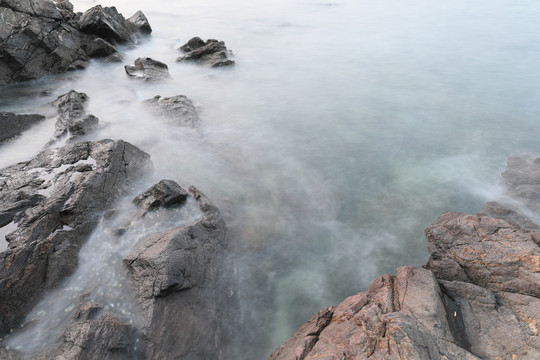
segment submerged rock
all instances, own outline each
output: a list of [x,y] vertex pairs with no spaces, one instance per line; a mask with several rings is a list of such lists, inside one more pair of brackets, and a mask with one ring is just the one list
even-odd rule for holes
[[196,37],[191,39],[185,44],[178,49],[187,53],[176,60],[179,62],[194,62],[203,65],[214,67],[230,66],[236,63],[228,58],[232,53],[228,51],[223,41],[221,41],[210,39],[205,42],[198,37]]
[[20,115],[12,113],[6,112],[0,112],[0,143],[8,140],[14,137],[19,135],[33,125],[45,119],[45,116],[36,114],[30,114]]
[[195,128],[200,125],[200,119],[197,111],[191,100],[187,97],[183,95],[179,95],[171,97],[162,97],[158,95],[153,98],[144,101],[144,103],[148,105],[160,115],[168,119],[173,125]]
[[131,77],[141,79],[148,81],[162,80],[165,79],[170,78],[167,65],[161,62],[148,57],[142,58],[136,58],[134,65],[128,66],[129,65],[124,66],[126,73]]
[[77,265],[77,255],[80,248],[97,224],[104,211],[109,209],[150,167],[150,156],[125,141],[102,140],[97,142],[83,142],[45,151],[39,154],[35,159],[0,170],[0,212],[1,226],[11,222],[16,223],[17,229],[5,237],[9,244],[7,250],[0,254],[0,338],[16,327],[45,291],[59,285],[62,280],[73,272]]
[[[79,18],[73,11],[73,5],[66,0],[54,1],[47,0],[39,1],[27,1],[1,0],[0,5],[0,16],[2,23],[0,30],[0,86],[13,82],[38,78],[50,73],[58,73],[85,68],[89,59],[95,57],[106,57],[117,51],[111,43],[132,43],[136,33],[148,31],[145,25],[134,25],[132,21],[127,20],[113,8],[104,8],[97,6],[89,10]],[[136,19],[143,18],[144,14],[138,13]]]

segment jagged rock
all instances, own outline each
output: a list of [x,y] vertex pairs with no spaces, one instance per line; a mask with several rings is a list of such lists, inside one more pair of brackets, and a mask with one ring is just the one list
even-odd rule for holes
[[236,63],[232,60],[228,59],[228,57],[231,53],[227,49],[223,41],[220,41],[212,39],[207,40],[205,44],[200,38],[196,37],[190,40],[178,49],[187,53],[183,56],[178,58],[177,62],[193,62],[212,67],[232,66]]
[[76,269],[78,251],[97,224],[102,214],[150,168],[149,155],[123,141],[102,140],[97,142],[82,142],[44,151],[31,160],[0,170],[0,218],[3,224],[13,222],[17,224],[17,229],[6,237],[8,249],[0,255],[0,337],[16,327],[45,291],[56,286]]
[[130,30],[130,26],[125,18],[119,13],[115,7],[103,7],[98,5],[86,11],[77,21],[78,28],[85,33],[96,35],[105,40],[114,43],[124,43],[133,41],[132,34]]
[[127,65],[124,67],[127,74],[131,77],[136,78],[143,79],[147,81],[160,80],[165,79],[170,77],[168,70],[168,66],[161,62],[148,57],[142,58],[136,58],[134,65],[129,66]]
[[133,32],[139,32],[143,34],[149,34],[153,31],[148,20],[144,14],[143,15],[142,11],[138,11],[131,17],[127,19],[127,21],[130,27]]
[[45,116],[34,114],[17,115],[17,114],[5,112],[0,112],[0,142],[3,142],[21,134],[24,131],[29,128],[33,125],[45,119]]
[[93,57],[105,57],[116,51],[110,43],[132,42],[134,33],[147,28],[141,24],[141,30],[133,28],[133,24],[124,19],[114,8],[102,8],[98,6],[89,10],[76,21],[77,16],[73,11],[73,5],[66,0],[55,1],[45,0],[40,1],[32,0],[0,0],[0,17],[2,21],[0,28],[0,86],[13,82],[34,79],[50,73],[58,73],[85,68],[89,59]]
[[151,99],[145,100],[145,104],[149,105],[160,115],[170,120],[170,122],[178,126],[183,126],[195,128],[200,125],[200,119],[197,111],[191,100],[187,97],[183,95],[179,95],[171,97],[162,97],[158,95]]
[[160,182],[136,197],[133,201],[145,214],[148,212],[158,208],[166,208],[180,205],[186,201],[188,194],[186,190],[185,190],[175,182],[171,180],[161,180]]
[[117,52],[116,48],[111,44],[105,40],[98,37],[93,37],[89,36],[87,41],[82,44],[82,48],[89,57],[94,58],[104,58],[113,54]]
[[71,141],[78,136],[83,135],[96,128],[99,122],[98,118],[92,115],[86,115],[85,108],[85,104],[88,100],[88,96],[84,93],[80,93],[74,90],[68,91],[68,93],[58,97],[52,104],[58,108],[58,118],[55,127],[55,132],[54,136],[58,138],[69,132]]
[[[490,202],[485,205],[481,213],[474,215],[459,213],[445,213],[425,230],[430,257],[423,269],[408,267],[398,268],[396,276],[385,275],[374,280],[367,292],[350,297],[336,307],[329,308],[315,315],[286,342],[271,355],[270,360],[347,359],[484,359],[488,360],[511,359],[540,359],[540,339],[537,325],[540,321],[540,227],[521,214],[496,202]],[[509,187],[509,196],[527,201],[531,209],[539,204],[535,201],[540,171],[534,158],[513,157],[508,161],[508,170],[502,174]]]
[[227,230],[218,210],[195,187],[190,187],[188,195],[198,201],[202,214],[200,219],[189,225],[170,229],[147,237],[141,240],[124,261],[129,273],[130,280],[141,315],[139,326],[145,338],[146,358],[155,358],[218,359],[224,347],[222,330],[220,324],[230,298],[230,281],[221,278],[219,274],[228,273],[229,280],[231,269],[226,262],[225,250],[227,246]]

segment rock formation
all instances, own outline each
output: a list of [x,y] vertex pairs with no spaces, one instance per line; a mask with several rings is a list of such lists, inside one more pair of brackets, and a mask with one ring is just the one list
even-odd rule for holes
[[[348,298],[340,304],[323,310],[316,314],[290,338],[286,344],[275,350],[270,359],[419,359],[540,359],[540,339],[537,325],[540,321],[540,228],[522,215],[497,203],[487,203],[481,214],[445,213],[425,230],[430,258],[423,268],[399,267],[395,276],[384,275],[374,280],[367,291]],[[503,174],[509,194],[527,202],[530,207],[537,206],[536,193],[540,162],[533,158],[513,157],[508,162],[508,168]]]
[[182,126],[194,128],[198,127],[200,124],[200,119],[197,111],[191,100],[187,97],[183,95],[179,95],[171,97],[162,97],[158,95],[151,99],[145,100],[145,104],[149,105],[157,114],[167,119],[171,123],[178,126]]
[[104,57],[116,52],[113,44],[120,43],[133,42],[135,35],[140,31],[148,34],[147,21],[142,13],[138,13],[130,20],[126,20],[114,7],[104,8],[98,5],[79,16],[74,13],[72,4],[65,0],[58,1],[44,0],[1,0],[0,5],[0,16],[2,23],[0,30],[0,86],[13,82],[34,79],[50,73],[58,73],[85,68],[88,60],[94,57]]
[[78,251],[97,224],[102,215],[149,167],[149,156],[132,145],[122,141],[103,140],[98,142],[83,142],[42,152],[35,159],[0,170],[0,217],[2,226],[12,222],[17,223],[17,229],[6,237],[9,243],[7,251],[0,254],[0,334],[7,334],[18,325],[44,292],[56,286],[76,269]]
[[129,66],[129,65],[124,66],[126,72],[130,77],[144,80],[149,81],[153,81],[166,79],[170,77],[168,70],[168,66],[161,62],[148,57],[138,58],[134,61],[134,65]]
[[0,112],[0,143],[8,140],[14,137],[19,135],[33,125],[45,119],[45,116],[36,114],[20,115],[12,113],[4,112]]
[[79,93],[74,90],[68,91],[68,93],[58,97],[51,105],[58,107],[58,118],[55,125],[55,132],[54,136],[58,138],[69,133],[70,140],[72,140],[79,136],[84,135],[97,127],[99,119],[93,115],[89,114],[87,116],[85,109],[85,104],[89,97],[84,93]]
[[217,67],[230,66],[235,64],[235,61],[229,59],[229,57],[232,53],[228,51],[223,41],[221,41],[210,39],[205,42],[198,37],[196,37],[191,39],[185,44],[178,49],[186,54],[177,59],[178,62],[195,62],[195,63],[211,67]]

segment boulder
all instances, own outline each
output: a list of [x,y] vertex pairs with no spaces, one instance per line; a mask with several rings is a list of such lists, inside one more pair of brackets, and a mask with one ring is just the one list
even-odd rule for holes
[[127,21],[129,25],[132,32],[138,32],[144,34],[149,34],[153,31],[148,20],[144,14],[143,15],[142,11],[138,11],[131,17],[127,19]]
[[79,136],[84,135],[96,128],[99,122],[98,118],[92,115],[87,115],[85,109],[85,104],[88,100],[88,96],[84,93],[80,93],[74,90],[71,90],[66,94],[59,96],[51,105],[58,107],[58,118],[55,127],[55,132],[54,136],[57,138],[69,133],[70,140],[72,140]]
[[128,21],[119,13],[115,7],[102,7],[100,4],[86,11],[78,20],[77,25],[80,31],[88,34],[92,34],[112,43],[124,43],[133,41],[132,34]]
[[185,44],[178,49],[187,53],[176,60],[179,62],[195,62],[195,63],[211,67],[217,67],[230,66],[236,63],[228,58],[232,53],[228,51],[223,41],[221,41],[210,39],[204,42],[198,37],[196,37],[191,39]]
[[116,53],[117,53],[117,49],[113,45],[107,41],[101,38],[92,36],[88,36],[86,41],[82,44],[82,48],[89,57],[94,58],[104,58]]
[[[232,292],[231,282],[232,266],[227,260],[226,251],[228,239],[226,226],[216,207],[211,204],[206,197],[194,187],[190,187],[188,197],[198,202],[201,213],[200,218],[185,226],[176,227],[144,237],[124,260],[140,314],[139,327],[143,335],[146,350],[145,358],[160,359],[184,358],[189,359],[219,359],[226,346],[224,338],[225,332],[221,327],[230,307]],[[178,196],[160,196],[159,206],[166,206],[166,198],[173,199]],[[148,203],[148,196],[144,196],[140,202],[143,206]],[[154,192],[156,188],[148,190],[145,194]]]
[[18,115],[13,113],[5,112],[0,112],[0,142],[3,142],[21,134],[21,133],[29,128],[33,125],[45,119],[45,116],[40,115],[36,114]]
[[135,59],[134,65],[128,66],[129,65],[124,66],[126,72],[130,77],[150,81],[162,80],[165,79],[170,78],[167,65],[161,62],[148,57],[139,58]]
[[82,142],[44,151],[31,160],[0,170],[0,217],[2,225],[13,222],[17,225],[16,230],[6,236],[8,247],[0,256],[0,337],[16,327],[46,291],[57,286],[77,268],[77,255],[80,248],[98,223],[104,211],[108,210],[150,168],[150,156],[125,141],[102,140],[97,142]]
[[170,123],[179,126],[195,128],[199,127],[200,123],[200,119],[197,111],[191,100],[187,97],[183,95],[179,95],[170,97],[162,97],[158,95],[153,98],[144,101],[144,103],[152,109],[159,115],[169,120]]

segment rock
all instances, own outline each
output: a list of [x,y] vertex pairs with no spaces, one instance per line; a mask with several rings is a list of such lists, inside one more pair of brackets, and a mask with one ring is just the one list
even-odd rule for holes
[[[230,276],[232,270],[225,254],[228,236],[226,227],[217,209],[196,188],[190,187],[188,196],[198,201],[202,217],[189,225],[174,228],[143,238],[124,260],[136,298],[141,317],[139,327],[144,335],[146,351],[145,358],[161,358],[218,359],[220,353],[225,347],[221,325],[226,314],[227,305],[231,300]],[[142,195],[140,204],[145,205],[149,197]],[[174,183],[167,181],[169,187],[180,189]],[[226,277],[220,277],[225,273]]]
[[31,160],[0,170],[0,217],[2,223],[15,222],[18,229],[5,237],[9,244],[7,250],[0,254],[0,337],[16,327],[46,291],[60,284],[63,279],[71,274],[76,268],[78,251],[99,221],[104,211],[108,210],[150,167],[149,155],[123,141],[102,140],[97,142],[82,142],[44,151]]
[[191,100],[187,97],[183,95],[179,95],[171,97],[162,97],[158,95],[153,98],[144,101],[144,103],[148,105],[160,115],[170,120],[171,123],[178,126],[182,126],[194,128],[198,127],[200,124],[200,119],[197,111]]
[[86,134],[97,127],[99,120],[98,118],[92,115],[86,115],[85,104],[88,100],[88,96],[84,93],[80,93],[74,90],[68,91],[68,93],[58,97],[52,104],[58,108],[58,119],[55,125],[55,132],[54,136],[58,138],[69,132],[70,138],[72,140],[77,137]]
[[82,48],[89,57],[94,58],[104,58],[113,54],[117,52],[116,48],[111,44],[105,40],[98,37],[93,37],[89,36],[87,41],[82,44]]
[[95,35],[111,43],[124,43],[133,41],[132,34],[128,21],[119,13],[115,7],[103,7],[98,5],[88,10],[78,19],[77,24],[79,30],[85,33]]
[[[398,268],[396,276],[384,275],[374,280],[368,291],[352,296],[340,304],[317,313],[289,339],[287,343],[275,350],[270,359],[395,359],[540,359],[540,339],[537,325],[540,321],[540,227],[521,214],[496,202],[490,202],[485,205],[481,213],[474,215],[451,212],[443,214],[425,231],[430,258],[422,269],[407,267]],[[518,200],[525,201],[530,209],[536,209],[538,204],[536,195],[540,178],[539,160],[524,156],[511,158],[503,175],[508,187],[508,194]]]
[[131,17],[127,19],[127,21],[129,25],[132,32],[139,32],[143,34],[150,34],[152,31],[152,29],[147,18],[146,17],[141,11],[138,11]]
[[143,79],[147,81],[152,81],[165,79],[170,77],[168,70],[168,66],[160,61],[154,60],[148,57],[142,58],[136,58],[134,65],[130,66],[127,65],[124,67],[126,72],[129,76],[134,78]]
[[[22,81],[37,78],[49,73],[59,73],[80,67],[84,67],[89,58],[81,47],[82,43],[79,31],[67,23],[54,18],[46,17],[38,17],[26,12],[15,11],[11,8],[5,7],[5,3],[3,0],[0,4],[0,18],[2,18],[2,25],[0,29],[0,86],[15,81]],[[52,4],[52,2],[46,1],[35,2],[31,3]],[[12,6],[17,10],[21,6]],[[28,2],[12,2],[22,4]],[[58,17],[62,18],[59,11]]]
[[3,142],[21,134],[21,133],[29,128],[33,125],[45,119],[45,116],[40,115],[36,114],[22,115],[18,115],[13,113],[4,112],[0,112],[0,142]]
[[193,62],[212,67],[232,66],[236,63],[232,60],[228,59],[228,57],[231,53],[227,49],[223,41],[219,41],[212,39],[207,40],[205,44],[202,39],[195,37],[190,40],[185,44],[180,47],[180,50],[188,52],[185,55],[177,59],[178,62]]
[[160,208],[166,208],[183,204],[186,200],[188,196],[187,190],[185,190],[172,180],[161,180],[158,184],[154,185],[143,193],[137,196],[133,201],[145,214],[150,211]]
[[[89,10],[76,21],[77,16],[73,11],[73,5],[67,0],[52,1],[18,0],[0,0],[0,16],[2,23],[0,30],[0,86],[13,82],[34,79],[52,73],[59,73],[85,68],[90,57],[108,57],[116,51],[111,43],[122,43],[133,42],[134,34],[147,29],[146,25],[136,22],[140,29],[123,18],[115,8],[104,8],[97,6]],[[144,15],[137,17],[142,19]]]

